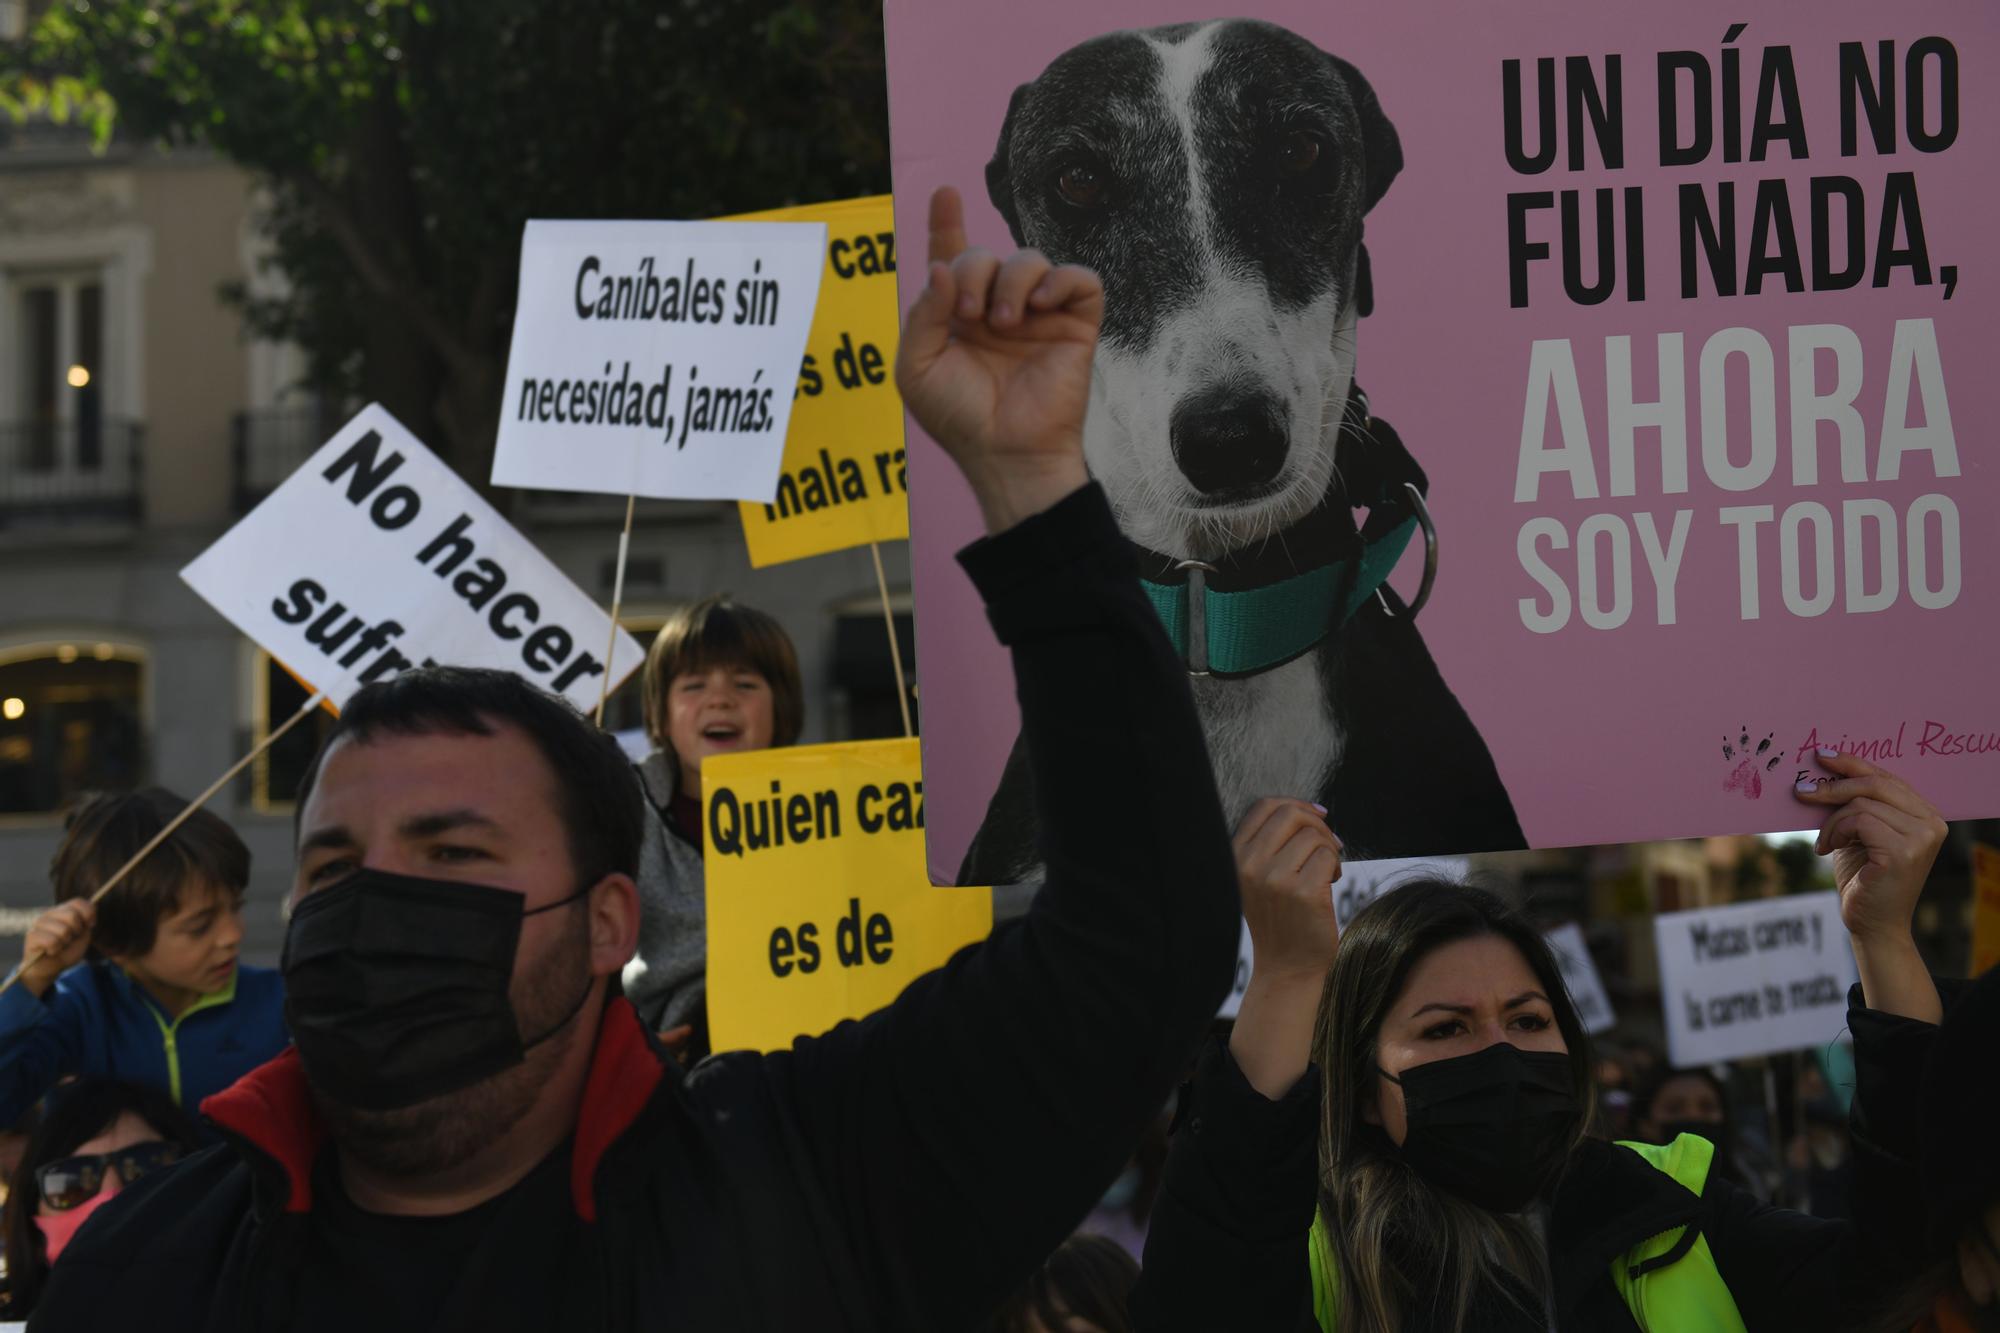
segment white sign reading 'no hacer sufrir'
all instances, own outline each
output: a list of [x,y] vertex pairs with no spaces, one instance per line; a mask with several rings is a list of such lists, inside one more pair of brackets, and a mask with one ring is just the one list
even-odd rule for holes
[[1672,1063],[1678,1067],[1824,1046],[1845,1028],[1847,995],[1858,976],[1847,933],[1840,919],[1838,893],[1824,892],[1660,915],[1655,920],[1663,1014]]
[[769,503],[775,496],[789,420],[822,275],[826,230],[824,223],[536,221],[528,222],[523,239],[520,284],[492,481],[505,486],[674,498],[733,499]]
[[[339,706],[360,687],[419,664],[505,668],[583,708],[597,703],[608,668],[613,686],[641,664],[643,651],[602,609],[385,410],[372,404],[346,425],[253,511],[181,572],[183,579],[237,627]],[[611,644],[609,667],[599,658]]]

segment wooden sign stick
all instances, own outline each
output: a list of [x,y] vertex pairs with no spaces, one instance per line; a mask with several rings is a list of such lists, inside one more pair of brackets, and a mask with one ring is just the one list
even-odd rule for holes
[[899,642],[878,542],[869,542],[882,603],[892,659],[897,679],[897,695],[900,708],[904,734],[906,738],[914,736],[914,732],[909,704],[909,693],[901,657]]
[[634,519],[636,496],[636,491],[628,496],[623,528],[619,540],[610,617],[610,633],[606,651],[603,681],[594,721],[601,729],[613,674],[611,664],[615,651],[619,627],[618,618],[622,601],[622,588]]

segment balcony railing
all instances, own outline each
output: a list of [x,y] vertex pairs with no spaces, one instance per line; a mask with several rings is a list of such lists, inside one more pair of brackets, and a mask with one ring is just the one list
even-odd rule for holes
[[232,423],[233,447],[234,504],[239,515],[250,510],[296,470],[340,427],[343,417],[315,407],[256,410],[236,413]]
[[82,522],[137,523],[142,513],[141,497],[143,425],[129,420],[86,419],[70,421],[0,422],[0,529]]

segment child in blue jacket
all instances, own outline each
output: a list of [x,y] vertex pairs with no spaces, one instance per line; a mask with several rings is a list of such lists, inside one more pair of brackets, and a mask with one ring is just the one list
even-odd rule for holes
[[0,1125],[13,1124],[65,1076],[100,1076],[156,1086],[190,1110],[288,1045],[280,974],[240,964],[241,910],[251,862],[248,849],[223,818],[197,810],[94,908],[89,896],[186,805],[164,789],[89,798],[73,812],[50,870],[58,905],[36,919],[25,938],[24,959],[34,959],[0,996]]

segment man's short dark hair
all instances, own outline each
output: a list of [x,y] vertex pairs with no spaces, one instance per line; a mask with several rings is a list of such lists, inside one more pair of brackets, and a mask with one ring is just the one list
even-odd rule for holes
[[[226,821],[206,809],[193,812],[100,902],[91,945],[99,954],[139,958],[154,948],[159,923],[187,906],[189,889],[205,887],[239,904],[247,888],[251,859],[249,849]],[[81,800],[66,817],[64,837],[51,862],[50,875],[56,902],[90,897],[186,807],[187,800],[159,787],[135,792],[91,795]]]
[[563,699],[543,691],[510,672],[480,668],[430,667],[413,670],[363,687],[350,698],[300,784],[295,830],[330,748],[343,737],[365,745],[379,735],[493,735],[495,722],[515,727],[530,738],[547,762],[559,796],[558,805],[579,885],[590,885],[613,873],[636,876],[644,817],[643,799],[632,766],[614,738],[590,724]]

